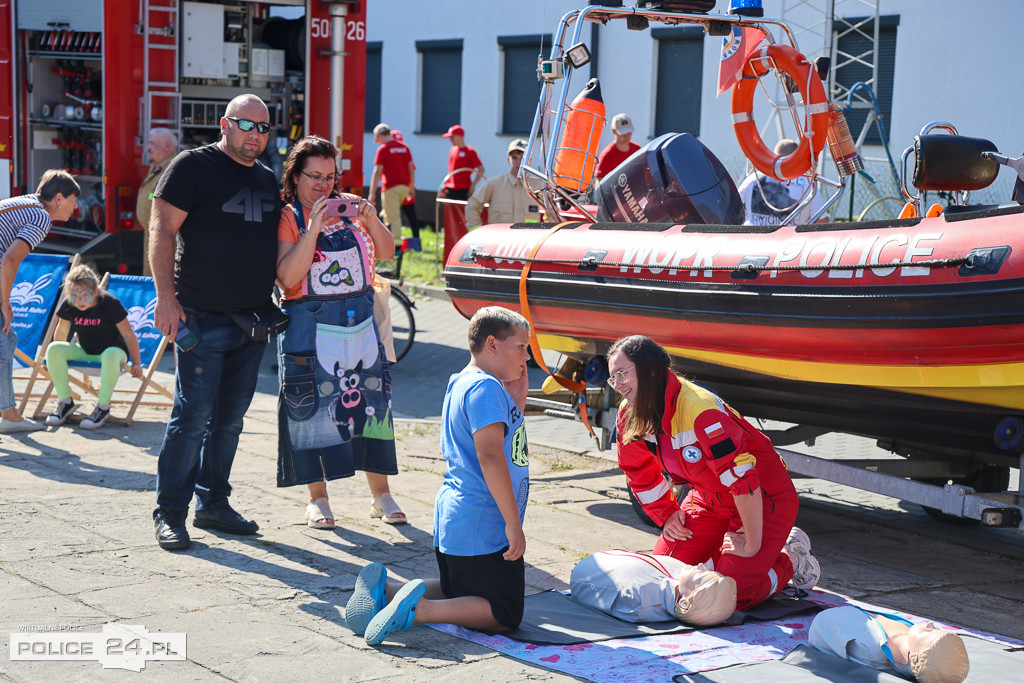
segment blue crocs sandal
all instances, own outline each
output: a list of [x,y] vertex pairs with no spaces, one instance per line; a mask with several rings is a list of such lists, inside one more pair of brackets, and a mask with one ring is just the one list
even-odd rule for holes
[[391,602],[373,617],[366,629],[365,636],[365,642],[369,645],[378,645],[393,631],[406,631],[414,624],[417,603],[425,594],[426,586],[423,580],[417,579],[408,583],[400,589]]
[[373,563],[364,567],[358,574],[353,593],[346,606],[345,615],[347,625],[358,635],[363,635],[372,618],[383,608],[386,602],[386,582],[387,572],[385,567],[380,563]]

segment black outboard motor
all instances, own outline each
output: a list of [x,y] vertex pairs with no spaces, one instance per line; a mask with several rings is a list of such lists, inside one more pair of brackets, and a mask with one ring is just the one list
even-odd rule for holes
[[605,177],[596,189],[597,217],[599,222],[611,222],[738,225],[743,223],[745,211],[735,184],[722,164],[703,144],[689,133],[661,135],[636,152]]

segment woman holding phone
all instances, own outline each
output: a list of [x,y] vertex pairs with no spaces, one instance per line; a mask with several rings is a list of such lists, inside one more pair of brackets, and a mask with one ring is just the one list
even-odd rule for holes
[[310,493],[305,515],[308,527],[333,530],[335,522],[326,491],[326,481],[352,476],[356,470],[365,471],[372,494],[371,516],[382,517],[389,523],[404,523],[406,518],[390,494],[387,475],[397,473],[388,364],[373,314],[374,258],[392,259],[395,247],[391,232],[378,218],[374,206],[356,195],[336,194],[336,147],[319,136],[306,136],[293,147],[283,167],[283,196],[288,205],[283,209],[280,222],[277,276],[282,293],[282,307],[290,315],[290,325],[279,337],[280,377],[278,487],[306,484]]

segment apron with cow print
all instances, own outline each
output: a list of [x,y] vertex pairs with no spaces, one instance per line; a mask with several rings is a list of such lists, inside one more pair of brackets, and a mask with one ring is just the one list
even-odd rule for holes
[[[279,370],[280,378],[278,486],[284,487],[352,476],[356,470],[397,475],[389,368],[374,320],[374,296],[368,251],[360,236],[349,228],[348,218],[323,229],[318,237],[313,262],[303,282],[302,298],[283,303],[291,321],[286,331],[279,336]],[[306,223],[300,207],[293,208],[301,235]]]

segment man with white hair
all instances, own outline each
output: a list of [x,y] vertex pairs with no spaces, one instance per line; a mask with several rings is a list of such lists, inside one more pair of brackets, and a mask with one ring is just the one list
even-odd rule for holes
[[160,178],[168,164],[178,151],[178,139],[174,132],[166,128],[154,128],[149,133],[146,150],[150,163],[148,172],[138,190],[136,209],[136,216],[143,231],[143,258],[142,271],[144,276],[151,276],[152,272],[148,258],[149,226],[152,207],[153,195]]

